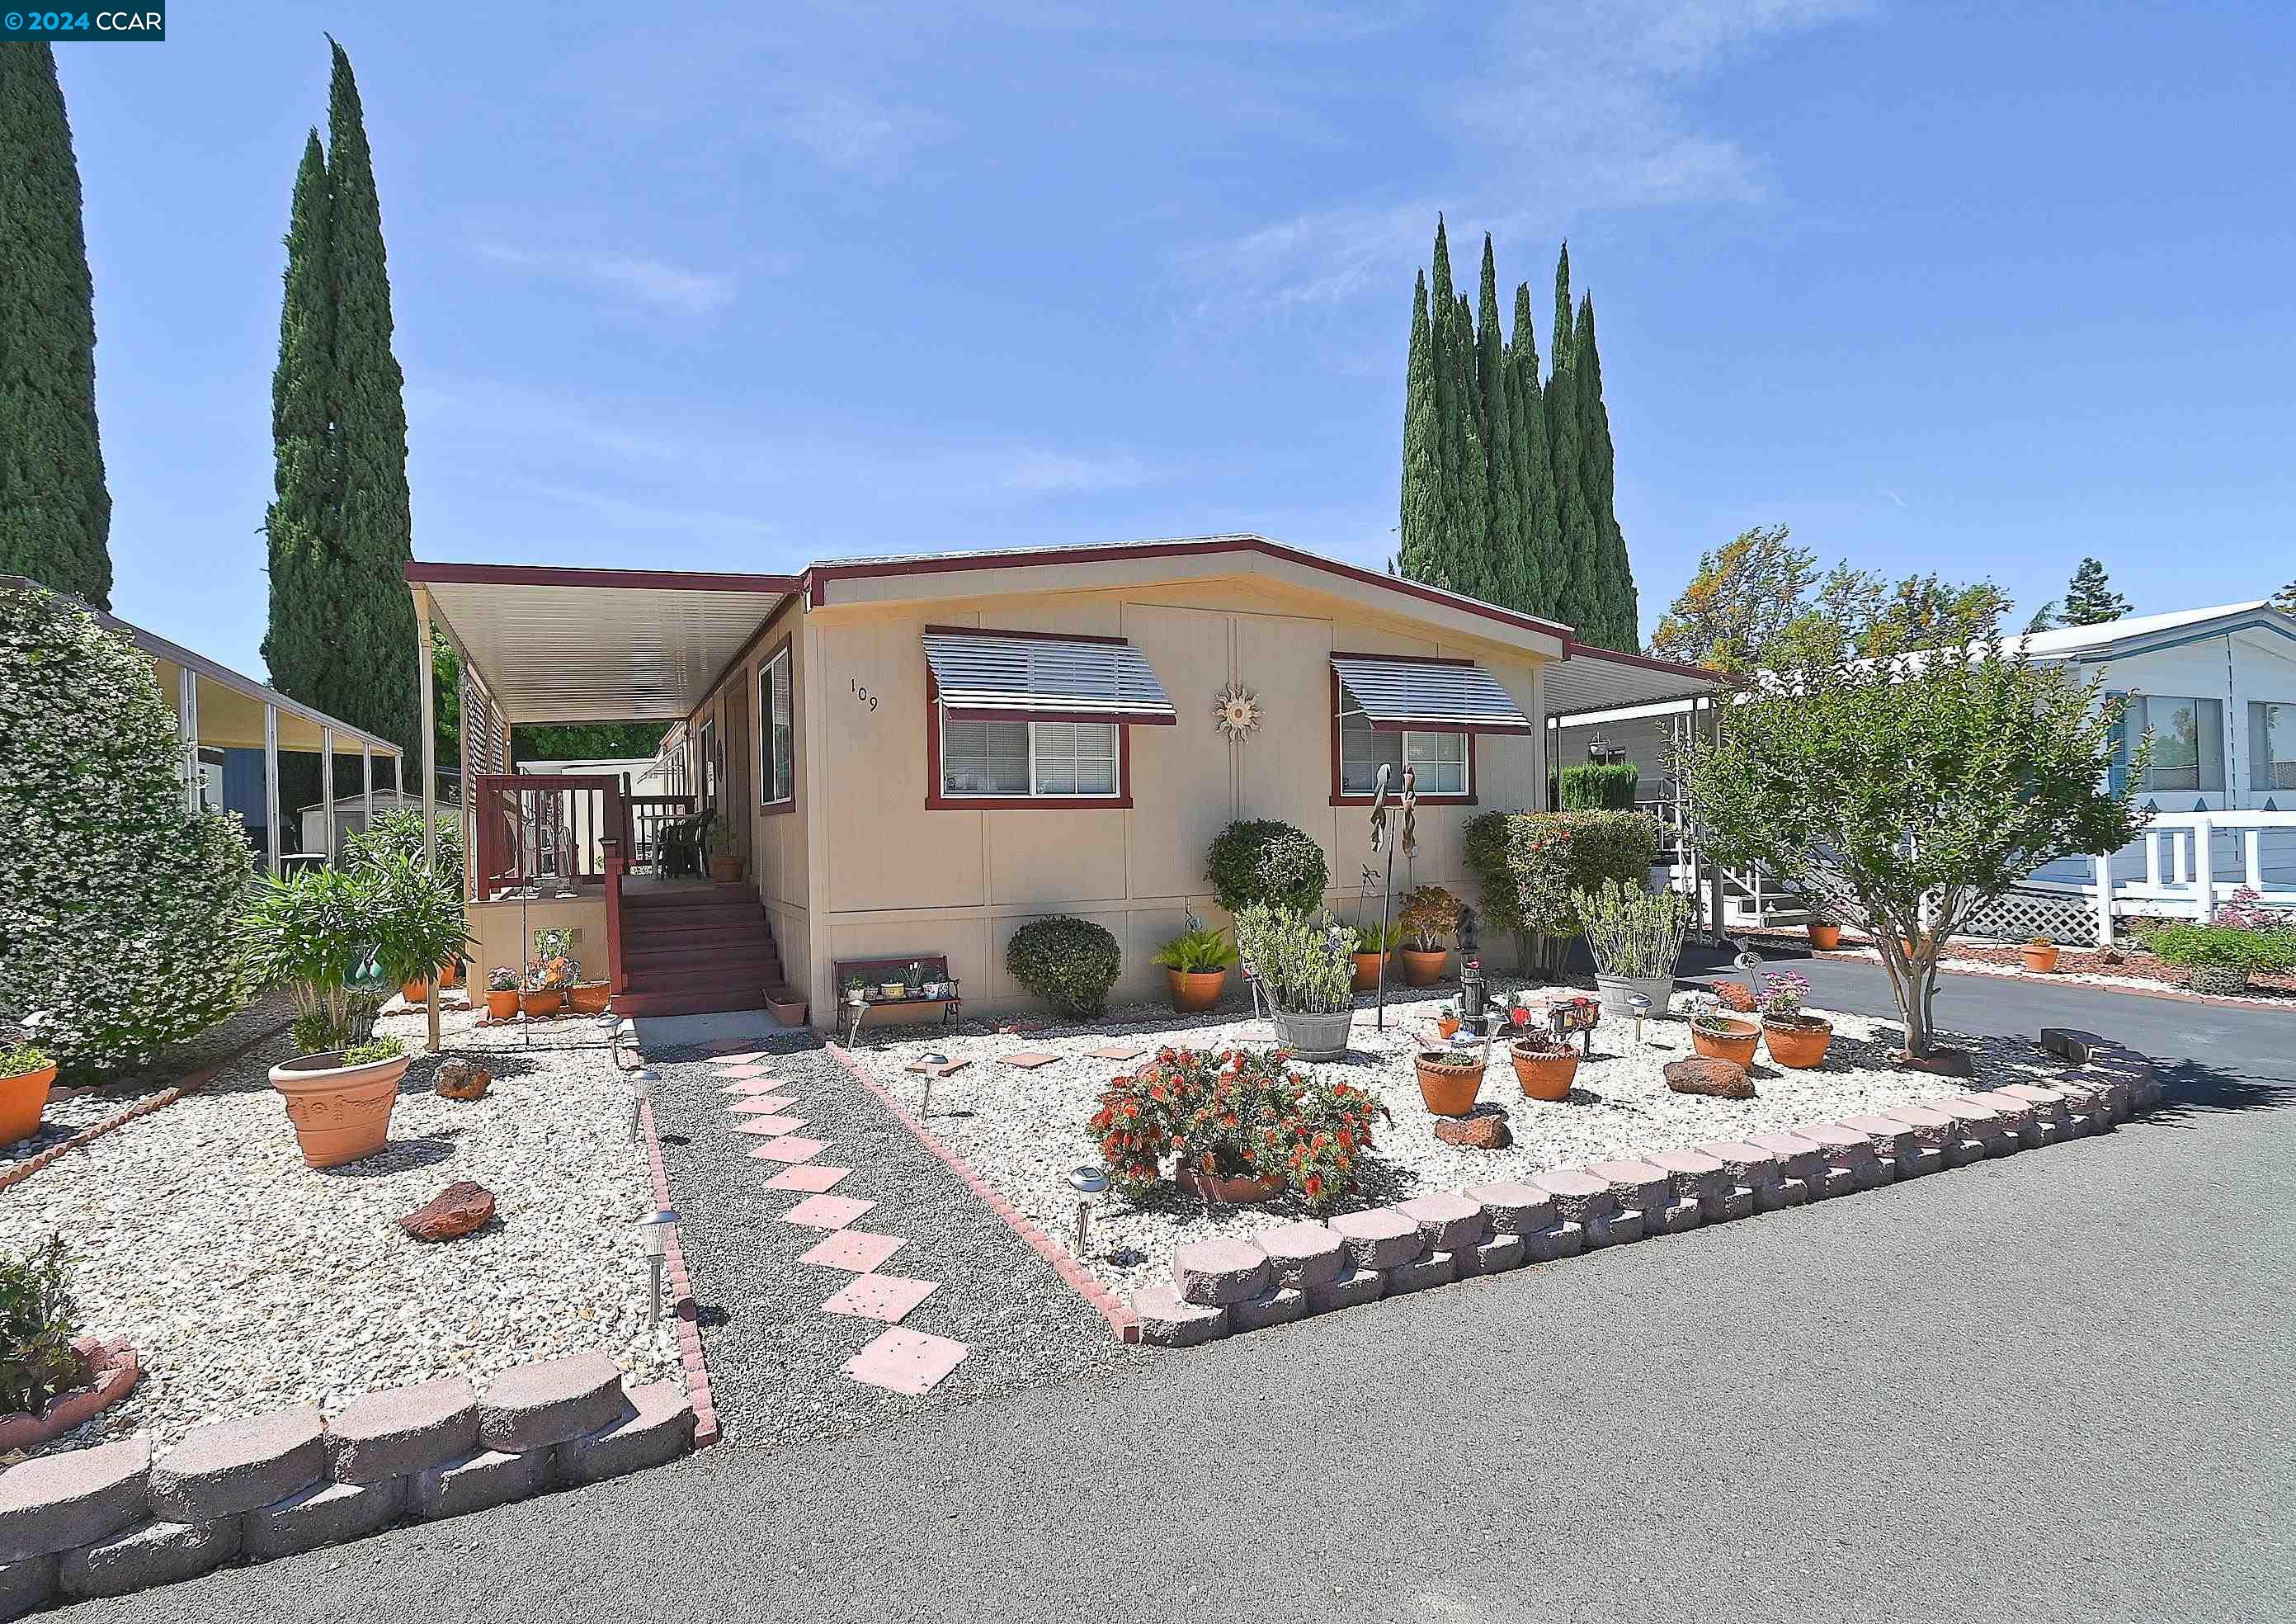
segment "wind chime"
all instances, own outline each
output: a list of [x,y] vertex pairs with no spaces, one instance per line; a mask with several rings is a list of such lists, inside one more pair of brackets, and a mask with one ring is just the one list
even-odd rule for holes
[[1415,770],[1407,765],[1403,768],[1398,801],[1400,829],[1391,833],[1389,828],[1388,790],[1390,764],[1379,766],[1371,817],[1371,843],[1374,855],[1385,851],[1379,971],[1375,1017],[1375,1029],[1384,1030],[1384,988],[1389,956],[1384,950],[1390,924],[1393,863],[1396,845],[1400,845],[1406,857],[1415,857]]

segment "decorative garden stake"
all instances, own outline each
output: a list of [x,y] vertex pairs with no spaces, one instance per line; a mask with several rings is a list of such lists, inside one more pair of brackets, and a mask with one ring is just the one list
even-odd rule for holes
[[678,1214],[675,1209],[656,1209],[636,1220],[649,1263],[652,1279],[650,1325],[658,1328],[662,1317],[662,1287],[668,1232],[678,1223]]
[[[1376,853],[1384,850],[1386,858],[1382,896],[1382,943],[1388,941],[1387,931],[1391,928],[1392,871],[1396,844],[1403,845],[1406,857],[1415,854],[1415,770],[1407,766],[1403,769],[1398,803],[1401,817],[1399,838],[1390,837],[1388,827],[1387,789],[1390,766],[1382,762],[1378,769],[1370,818],[1372,849]],[[1382,953],[1376,993],[1375,1029],[1384,1030],[1384,992],[1389,955]]]

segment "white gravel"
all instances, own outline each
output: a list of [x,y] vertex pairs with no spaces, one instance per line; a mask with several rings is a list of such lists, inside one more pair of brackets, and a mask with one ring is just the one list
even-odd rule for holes
[[[1740,1101],[1673,1094],[1663,1082],[1662,1065],[1693,1053],[1685,1019],[1651,1020],[1636,1048],[1631,1023],[1605,1017],[1567,1101],[1548,1103],[1524,1099],[1504,1051],[1495,1044],[1479,1101],[1506,1106],[1515,1144],[1501,1152],[1455,1147],[1437,1140],[1411,1064],[1415,1039],[1447,997],[1422,997],[1398,1005],[1390,994],[1386,1032],[1374,1030],[1368,999],[1359,999],[1349,1059],[1302,1068],[1374,1090],[1390,1111],[1349,1209],[1556,1168],[1638,1155],[1866,1112],[1939,1095],[2044,1078],[2062,1065],[2028,1044],[1956,1037],[1976,1054],[1979,1074],[1973,1084],[1898,1069],[1887,1057],[1902,1041],[1899,1027],[1856,1015],[1824,1013],[1835,1029],[1826,1063],[1817,1070],[1791,1071],[1756,1056],[1757,1099]],[[1072,1245],[1077,1198],[1065,1175],[1099,1157],[1085,1124],[1108,1079],[1136,1066],[1087,1055],[1119,1038],[1152,1054],[1165,1044],[1201,1048],[1273,1043],[1269,1023],[1229,1011],[1198,1018],[1135,1007],[1086,1026],[1020,1025],[1017,1033],[979,1025],[882,1038],[859,1053],[876,1078],[916,1116],[925,1097],[924,1079],[904,1068],[928,1050],[973,1063],[932,1086],[927,1128],[1050,1235]],[[1088,1266],[1120,1293],[1160,1280],[1176,1247],[1216,1234],[1244,1234],[1302,1213],[1287,1202],[1253,1208],[1210,1207],[1167,1185],[1139,1206],[1113,1193],[1095,1201]],[[1031,1071],[1000,1063],[998,1057],[1023,1051],[1059,1054],[1061,1061]]]
[[[0,1194],[0,1246],[21,1251],[60,1232],[70,1248],[84,1327],[94,1335],[125,1338],[141,1352],[145,1374],[137,1391],[70,1440],[82,1443],[150,1428],[164,1443],[201,1421],[312,1401],[333,1409],[360,1392],[456,1374],[479,1381],[512,1364],[594,1349],[610,1352],[636,1381],[676,1375],[679,1366],[670,1326],[647,1327],[647,1270],[633,1220],[652,1204],[642,1148],[628,1142],[628,1094],[593,1021],[552,1022],[525,1051],[516,1031],[488,1032],[463,1012],[447,1017],[446,1052],[481,1060],[496,1078],[479,1103],[447,1102],[430,1090],[439,1057],[418,1057],[403,1084],[385,1153],[342,1169],[307,1169],[266,1069],[292,1052],[284,1035],[258,1046],[201,1092],[129,1124]],[[496,1195],[497,1218],[460,1241],[424,1245],[405,1235],[396,1220],[462,1177],[479,1181]],[[420,1047],[422,1018],[395,1014],[377,1029]]]

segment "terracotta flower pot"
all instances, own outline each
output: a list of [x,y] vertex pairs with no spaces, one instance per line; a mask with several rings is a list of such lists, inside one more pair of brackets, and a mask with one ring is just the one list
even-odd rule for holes
[[1186,972],[1168,968],[1167,973],[1174,1010],[1178,1013],[1201,1013],[1215,1008],[1222,994],[1227,973],[1225,969],[1204,972]]
[[1238,1205],[1265,1203],[1281,1195],[1285,1186],[1283,1178],[1247,1176],[1215,1176],[1206,1178],[1185,1165],[1177,1169],[1176,1181],[1179,1187],[1213,1203]]
[[745,860],[738,856],[714,856],[709,860],[709,870],[713,882],[719,884],[738,884],[742,880]]
[[1799,1070],[1817,1068],[1825,1057],[1833,1032],[1831,1024],[1816,1017],[1804,1016],[1790,1021],[1766,1020],[1762,1024],[1762,1036],[1772,1060],[1782,1067]]
[[1442,979],[1448,957],[1447,948],[1426,951],[1406,947],[1399,951],[1408,981],[1411,985],[1423,987],[1435,984]]
[[521,1011],[529,1017],[547,1017],[559,1013],[564,1005],[566,996],[564,988],[521,990],[517,996]]
[[58,1069],[53,1063],[38,1070],[0,1079],[0,1144],[12,1144],[37,1133]]
[[1453,1016],[1448,1017],[1438,1017],[1436,1022],[1439,1035],[1447,1039],[1452,1037],[1459,1029],[1461,1023],[1459,1018]]
[[603,1013],[609,1008],[611,991],[610,981],[578,982],[568,993],[568,1005],[575,1013],[594,1015]]
[[439,983],[442,988],[454,988],[463,984],[463,967],[459,962],[450,962],[440,968]]
[[427,1003],[430,983],[423,979],[404,982],[400,989],[402,997],[409,1005],[419,1005]]
[[783,987],[768,989],[766,995],[768,1010],[783,1027],[799,1028],[807,1025],[808,1002],[803,996],[792,988]]
[[373,1155],[384,1148],[401,1078],[408,1067],[410,1058],[404,1055],[354,1066],[341,1065],[341,1050],[297,1057],[271,1069],[268,1080],[283,1095],[286,1112],[296,1131],[304,1159],[313,1169],[340,1166]]
[[1812,921],[1805,927],[1811,947],[1820,951],[1832,951],[1839,947],[1841,928],[1838,923]]
[[1378,953],[1358,952],[1353,955],[1354,966],[1352,989],[1358,992],[1374,990],[1379,984],[1382,963],[1388,956]]
[[519,1010],[521,995],[517,988],[505,989],[490,989],[485,994],[489,1018],[497,1021],[507,1020],[516,1015]]
[[2021,951],[2025,969],[2035,973],[2052,973],[2055,969],[2059,960],[2060,949],[2054,943],[2034,943],[2026,945]]
[[1728,1032],[1714,1032],[1694,1023],[1692,1028],[1693,1047],[1698,1054],[1710,1058],[1730,1061],[1742,1066],[1751,1066],[1761,1030],[1751,1021],[1728,1021]]
[[1510,1046],[1510,1057],[1525,1098],[1551,1102],[1562,1100],[1568,1095],[1580,1060],[1578,1052],[1566,1044],[1558,1048],[1538,1048],[1520,1040]]
[[1417,1079],[1427,1110],[1432,1114],[1454,1117],[1466,1116],[1473,1110],[1482,1080],[1483,1066],[1480,1059],[1457,1056],[1437,1051],[1421,1051],[1415,1057]]

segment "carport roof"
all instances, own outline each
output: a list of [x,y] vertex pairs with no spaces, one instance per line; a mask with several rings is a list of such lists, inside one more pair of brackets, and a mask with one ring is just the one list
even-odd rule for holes
[[1546,713],[1552,718],[1669,701],[1680,701],[1731,692],[1744,685],[1735,677],[1708,668],[1587,645],[1574,641],[1568,643],[1562,660],[1545,668],[1544,688]]

